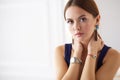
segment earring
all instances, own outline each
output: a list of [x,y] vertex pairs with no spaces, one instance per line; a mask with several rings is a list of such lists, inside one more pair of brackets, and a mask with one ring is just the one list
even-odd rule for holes
[[99,28],[98,24],[97,26],[96,24],[95,34],[94,38],[96,42],[97,40],[98,32],[97,31]]
[[96,24],[96,30],[100,29],[99,28],[98,24],[97,26]]

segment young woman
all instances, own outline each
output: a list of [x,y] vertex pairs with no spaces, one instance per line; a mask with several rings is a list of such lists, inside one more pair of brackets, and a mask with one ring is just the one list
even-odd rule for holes
[[56,80],[113,80],[114,76],[118,69],[120,65],[120,53],[114,49],[110,47],[109,47],[105,44],[100,36],[97,32],[100,22],[100,15],[98,9],[94,0],[69,0],[65,7],[64,13],[64,17],[70,32],[71,32],[72,38],[72,43],[58,46],[55,51],[55,60],[56,72],[57,72],[56,76]]

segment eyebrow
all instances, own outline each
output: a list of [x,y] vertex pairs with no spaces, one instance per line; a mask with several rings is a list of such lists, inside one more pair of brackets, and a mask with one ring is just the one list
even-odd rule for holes
[[82,15],[78,17],[79,20],[82,16],[83,17],[87,15]]
[[[87,15],[82,15],[78,17],[79,20],[82,16],[83,17]],[[66,20],[73,20],[70,18],[66,18]]]

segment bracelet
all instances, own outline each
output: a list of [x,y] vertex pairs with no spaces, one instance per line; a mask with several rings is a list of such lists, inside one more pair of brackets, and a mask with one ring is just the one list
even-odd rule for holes
[[70,60],[70,63],[75,63],[82,64],[82,60],[76,57],[72,57]]
[[94,59],[98,58],[97,57],[97,55],[89,54],[88,55]]

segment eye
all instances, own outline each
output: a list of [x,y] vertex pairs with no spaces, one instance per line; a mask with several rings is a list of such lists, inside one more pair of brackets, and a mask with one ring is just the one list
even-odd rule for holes
[[66,23],[71,24],[74,22],[71,20],[66,20]]
[[80,18],[80,22],[84,22],[87,21],[87,18]]

